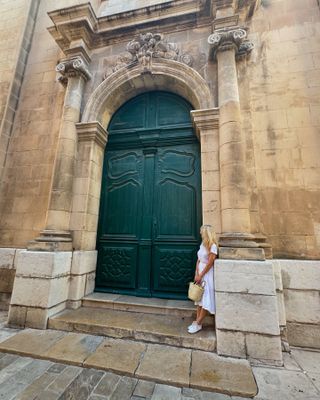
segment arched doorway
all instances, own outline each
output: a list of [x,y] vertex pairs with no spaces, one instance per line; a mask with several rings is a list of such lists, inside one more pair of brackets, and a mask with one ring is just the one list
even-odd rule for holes
[[199,228],[201,224],[201,181],[199,144],[193,130],[190,118],[191,105],[184,99],[174,94],[166,92],[155,91],[142,94],[128,101],[114,115],[109,125],[109,136],[105,154],[97,241],[98,259],[96,281],[96,290],[119,293],[170,298],[186,298],[187,283],[193,278],[197,249],[199,242]]

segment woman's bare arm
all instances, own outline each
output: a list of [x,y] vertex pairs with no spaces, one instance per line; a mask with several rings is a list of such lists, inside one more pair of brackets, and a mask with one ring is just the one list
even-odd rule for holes
[[206,266],[200,274],[198,274],[195,280],[198,283],[200,283],[204,275],[213,267],[215,259],[216,259],[217,255],[213,253],[209,253],[209,258],[208,262]]

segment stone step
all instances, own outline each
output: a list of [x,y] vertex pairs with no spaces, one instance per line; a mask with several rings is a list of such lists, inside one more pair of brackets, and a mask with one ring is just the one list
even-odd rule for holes
[[15,354],[62,363],[103,370],[163,384],[222,393],[235,396],[254,397],[257,393],[257,386],[249,362],[244,360],[221,357],[215,353],[164,345],[153,344],[130,340],[108,338],[77,333],[48,330],[40,330],[26,329],[0,343],[0,352]]
[[48,322],[48,328],[72,332],[79,332],[106,336],[114,338],[124,338],[139,341],[170,345],[179,347],[210,351],[215,351],[216,345],[216,337],[212,318],[206,321],[202,331],[192,335],[187,332],[187,328],[193,321],[193,317],[184,317],[166,314],[167,315],[122,311],[104,308],[82,307],[76,310],[66,310],[50,318]]
[[184,317],[194,317],[196,310],[194,303],[189,300],[171,300],[156,298],[149,298],[132,296],[106,293],[100,293],[96,292],[83,298],[82,305],[85,307],[104,308],[122,311],[127,311],[148,313],[155,314],[166,314]]

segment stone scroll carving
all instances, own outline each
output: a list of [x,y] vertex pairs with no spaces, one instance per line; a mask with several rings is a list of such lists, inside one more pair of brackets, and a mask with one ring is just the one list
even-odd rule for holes
[[91,79],[91,74],[88,68],[88,66],[86,62],[81,58],[83,57],[78,56],[78,57],[65,60],[61,61],[56,67],[56,72],[60,73],[60,77],[57,79],[65,86],[69,77],[80,76],[82,76],[86,81],[90,79]]
[[129,54],[120,56],[110,70],[106,71],[104,79],[112,73],[122,68],[132,65],[141,64],[145,72],[151,72],[153,59],[161,58],[175,60],[183,63],[191,67],[194,61],[192,55],[185,53],[181,53],[176,43],[168,42],[161,34],[148,32],[150,33],[141,34],[136,38],[132,40],[127,44],[126,49]]
[[217,51],[225,51],[231,48],[236,48],[236,54],[238,57],[246,55],[250,53],[253,49],[254,45],[251,41],[247,40],[247,34],[246,30],[238,27],[234,28],[228,28],[218,29],[211,34],[208,38],[208,43],[212,46],[213,56],[215,58]]

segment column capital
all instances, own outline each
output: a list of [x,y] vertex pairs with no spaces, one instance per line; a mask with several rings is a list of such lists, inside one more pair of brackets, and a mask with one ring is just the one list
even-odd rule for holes
[[219,127],[219,109],[217,108],[212,108],[210,109],[206,109],[192,110],[191,112],[191,116],[194,127],[196,131],[197,136],[200,137],[201,131],[207,130],[218,129]]
[[106,145],[108,136],[108,133],[98,121],[93,121],[95,122],[88,122],[76,123],[76,128],[79,142],[93,142],[97,143],[100,147],[104,149]]
[[232,27],[217,29],[208,37],[208,42],[211,46],[211,49],[213,58],[216,58],[216,54],[221,51],[226,51],[231,49],[235,49],[236,56],[243,56],[251,52],[254,47],[254,45],[251,41],[247,40],[247,32],[245,29],[238,26],[234,26],[236,27]]
[[56,72],[60,73],[59,81],[65,85],[67,81],[70,77],[82,76],[85,81],[90,80],[92,77],[88,67],[88,62],[84,58],[80,56],[76,56],[68,59],[64,59],[60,61],[56,67]]

